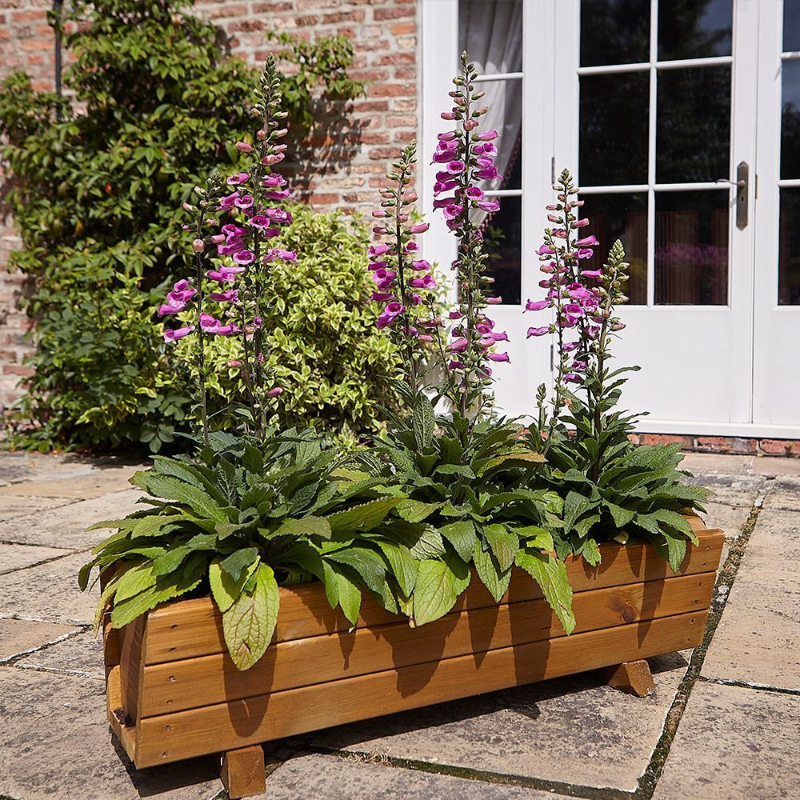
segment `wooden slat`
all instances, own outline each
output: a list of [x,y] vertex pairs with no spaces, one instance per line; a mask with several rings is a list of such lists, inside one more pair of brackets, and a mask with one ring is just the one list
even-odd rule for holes
[[123,725],[121,720],[117,713],[123,706],[121,687],[121,666],[113,666],[108,668],[106,679],[106,694],[107,716],[113,730],[131,760],[135,762],[136,756],[136,731],[134,727]]
[[491,651],[477,656],[470,655],[305,687],[141,720],[138,727],[138,749],[135,766],[141,768],[313,731],[335,725],[352,722],[614,664],[696,646],[702,640],[707,610]]
[[145,652],[145,639],[147,624],[147,615],[138,618],[121,630],[122,637],[120,663],[120,683],[122,704],[128,716],[133,720],[138,720],[141,694]]
[[606,668],[601,671],[602,679],[611,686],[626,692],[634,694],[639,697],[649,696],[655,693],[655,685],[648,661],[641,659],[626,662]]
[[[220,616],[211,598],[200,598],[166,605],[148,614],[147,665],[225,652]],[[674,574],[652,546],[641,544],[625,546],[610,543],[600,545],[602,564],[593,568],[579,558],[566,560],[569,579],[575,592],[662,579]],[[340,612],[332,610],[319,582],[293,587],[281,587],[281,605],[275,641],[287,641],[349,630],[351,626]],[[717,570],[724,538],[721,531],[698,531],[700,545],[690,548],[678,574],[686,575]],[[501,602],[517,602],[541,598],[542,594],[537,584],[523,571],[515,569],[509,593]],[[403,619],[387,612],[366,595],[357,628],[389,624]],[[454,611],[497,605],[480,581],[475,579],[456,605]]]
[[[454,613],[414,630],[405,622],[373,628],[290,641],[271,646],[256,665],[246,672],[238,671],[227,653],[145,667],[140,717],[146,717],[380,671],[561,636],[565,633],[544,598]],[[577,633],[705,609],[710,605],[716,573],[711,572],[585,592],[574,595],[573,607]]]

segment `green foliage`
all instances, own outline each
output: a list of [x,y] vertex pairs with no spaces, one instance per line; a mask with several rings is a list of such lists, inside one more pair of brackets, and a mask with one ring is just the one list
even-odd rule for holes
[[[399,360],[395,346],[374,327],[378,309],[369,299],[374,286],[367,269],[366,232],[362,226],[350,224],[340,215],[314,213],[308,206],[293,206],[294,224],[284,228],[275,245],[298,252],[298,262],[276,262],[264,290],[263,304],[265,339],[268,362],[265,372],[275,376],[275,384],[285,389],[278,407],[278,421],[285,426],[307,426],[344,435],[378,429],[382,417],[377,403],[392,407],[397,404],[390,383],[398,374]],[[242,359],[240,339],[217,337],[207,342],[209,365],[207,384],[213,426],[224,427],[233,423],[232,406],[238,384],[239,363]],[[176,351],[188,369],[195,370],[190,339],[179,341]]]
[[448,613],[469,582],[469,566],[473,563],[479,577],[498,601],[508,588],[514,561],[524,554],[543,559],[548,569],[527,570],[542,586],[546,598],[568,632],[575,626],[571,614],[571,592],[564,569],[542,551],[551,551],[563,525],[560,516],[562,504],[558,494],[534,487],[540,482],[537,475],[544,459],[521,440],[522,426],[501,420],[468,420],[456,412],[452,417],[437,416],[425,394],[416,395],[402,383],[397,390],[413,412],[406,421],[392,415],[390,426],[374,444],[373,453],[354,457],[369,465],[376,454],[380,454],[389,465],[373,464],[376,474],[392,475],[400,493],[408,498],[394,509],[398,519],[390,527],[420,535],[416,554],[423,559],[414,596],[414,618],[418,625]]
[[[21,425],[34,420],[37,430],[20,429],[16,444],[42,449],[67,446],[117,447],[122,443],[144,444],[155,451],[172,439],[186,402],[185,375],[175,373],[149,326],[156,301],[154,290],[185,269],[190,235],[180,229],[185,220],[181,205],[212,170],[235,171],[241,156],[232,144],[250,131],[249,100],[258,84],[258,70],[227,54],[218,29],[184,12],[191,3],[184,0],[81,0],[70,4],[76,31],[65,36],[65,44],[77,58],[64,77],[76,100],[75,108],[50,93],[35,93],[27,75],[17,72],[0,84],[0,134],[6,140],[0,151],[9,180],[4,190],[24,246],[11,256],[11,265],[33,277],[33,290],[26,309],[39,323],[33,335],[36,352],[29,362],[36,370],[18,414]],[[283,37],[288,61],[302,63],[300,71],[283,79],[296,136],[303,136],[308,126],[305,111],[317,95],[344,100],[356,96],[363,87],[345,76],[353,51],[342,37],[311,44]]]

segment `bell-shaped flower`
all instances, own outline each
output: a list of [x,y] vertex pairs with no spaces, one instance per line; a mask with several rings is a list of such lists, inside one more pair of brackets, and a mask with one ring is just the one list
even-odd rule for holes
[[166,329],[163,334],[164,342],[170,343],[179,340],[192,332],[196,326],[193,325],[187,326],[175,329]]

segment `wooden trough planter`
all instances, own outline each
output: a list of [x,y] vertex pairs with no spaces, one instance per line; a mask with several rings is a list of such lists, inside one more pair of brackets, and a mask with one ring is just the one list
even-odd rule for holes
[[679,572],[674,574],[652,546],[603,544],[601,566],[592,569],[580,559],[567,561],[577,627],[571,637],[566,635],[529,575],[516,569],[508,592],[498,606],[477,578],[446,617],[417,629],[365,598],[356,630],[328,605],[322,586],[315,583],[281,589],[281,604],[275,639],[264,656],[250,671],[238,672],[225,650],[220,615],[210,598],[176,601],[148,613],[118,632],[106,625],[104,634],[108,717],[117,736],[137,769],[207,754],[221,754],[222,777],[232,798],[264,791],[263,742],[583,671],[606,668],[609,682],[646,693],[651,680],[646,666],[628,663],[701,644],[723,544],[722,531],[705,529],[698,517],[689,517],[701,543],[690,548]]

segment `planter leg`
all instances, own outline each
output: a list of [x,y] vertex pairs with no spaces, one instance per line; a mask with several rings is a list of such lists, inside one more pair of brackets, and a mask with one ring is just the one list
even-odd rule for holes
[[265,766],[264,750],[261,744],[244,748],[227,751],[221,754],[220,775],[225,789],[231,800],[263,794],[266,789]]
[[644,660],[637,660],[612,666],[600,671],[604,681],[614,688],[643,697],[654,694],[655,687],[649,664]]

